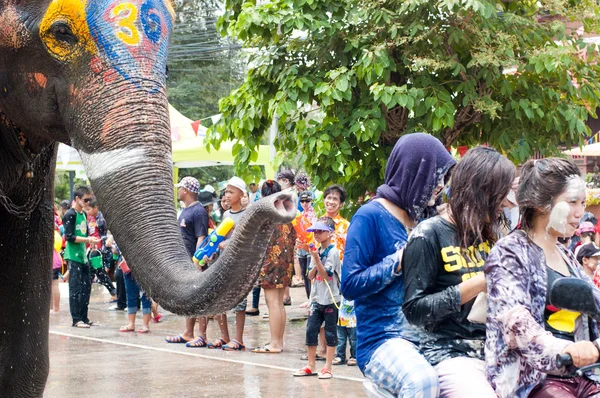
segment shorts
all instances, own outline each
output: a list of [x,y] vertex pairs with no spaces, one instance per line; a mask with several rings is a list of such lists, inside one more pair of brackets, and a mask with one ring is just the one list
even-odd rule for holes
[[57,269],[52,269],[52,280],[58,280],[59,278],[60,268],[55,268]]
[[337,332],[338,310],[335,304],[322,305],[315,302],[311,302],[309,310],[309,315],[307,323],[306,336],[306,346],[318,346],[318,336],[322,325],[325,323],[324,329],[325,333],[326,345],[329,347],[337,347],[338,340],[337,337]]
[[247,298],[244,298],[237,306],[232,309],[233,312],[238,312],[243,311],[245,312],[247,308]]

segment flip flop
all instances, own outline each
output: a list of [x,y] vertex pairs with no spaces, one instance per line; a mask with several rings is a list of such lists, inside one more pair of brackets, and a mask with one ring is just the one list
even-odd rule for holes
[[319,372],[318,377],[320,379],[331,379],[333,376],[331,370],[327,368],[324,368]]
[[158,314],[158,315],[152,318],[152,322],[155,323],[159,323],[162,318],[163,318],[163,315],[162,314]]
[[123,326],[118,330],[121,332],[133,332],[136,330],[133,328],[131,328],[127,326]]
[[280,350],[275,349],[271,349],[271,348],[265,345],[266,346],[257,347],[250,352],[259,353],[280,353],[284,350],[278,349]]
[[165,340],[166,341],[169,343],[180,344],[188,343],[189,341],[190,340],[186,340],[180,333],[179,335],[170,337],[166,337]]
[[223,351],[238,351],[245,350],[245,346],[237,340],[233,338],[230,342],[222,346]]
[[135,331],[138,333],[149,333],[150,331],[151,330],[147,327],[142,327],[138,329]]
[[73,327],[80,328],[89,329],[90,327],[91,326],[82,321],[80,321],[73,325]]
[[314,372],[307,366],[297,371],[292,375],[296,377],[316,376],[319,374],[315,372]]
[[202,337],[200,336],[194,340],[187,343],[186,342],[186,347],[195,348],[200,348],[208,346],[206,340]]
[[220,338],[206,345],[210,349],[219,349],[228,343],[224,340],[225,339]]

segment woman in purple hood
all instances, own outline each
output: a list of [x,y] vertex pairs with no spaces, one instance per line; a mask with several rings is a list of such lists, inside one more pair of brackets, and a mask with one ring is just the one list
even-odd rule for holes
[[405,135],[398,140],[389,158],[385,175],[385,184],[378,188],[376,198],[360,208],[352,219],[348,232],[342,270],[342,295],[349,300],[354,300],[357,319],[357,356],[358,364],[364,375],[378,387],[400,397],[437,397],[439,392],[438,376],[433,368],[419,353],[411,326],[407,322],[402,311],[404,288],[399,254],[406,244],[410,230],[416,226],[427,206],[432,206],[443,187],[449,171],[456,163],[438,139],[426,134],[417,133]]

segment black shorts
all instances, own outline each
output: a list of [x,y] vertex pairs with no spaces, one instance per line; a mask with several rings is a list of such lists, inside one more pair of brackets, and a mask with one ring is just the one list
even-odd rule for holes
[[338,310],[335,304],[321,305],[315,302],[311,302],[309,310],[309,315],[307,323],[306,336],[306,346],[318,346],[318,336],[322,325],[325,323],[324,327],[325,331],[326,345],[329,347],[337,347],[337,332]]
[[59,278],[60,268],[55,268],[57,269],[52,269],[52,280],[58,280]]

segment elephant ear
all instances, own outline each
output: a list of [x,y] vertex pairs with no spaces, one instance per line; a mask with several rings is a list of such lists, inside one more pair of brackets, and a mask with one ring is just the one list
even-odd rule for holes
[[16,49],[24,47],[28,43],[31,38],[31,34],[23,22],[21,14],[13,4],[13,3],[8,0],[0,0],[0,28],[0,48],[7,48]]

